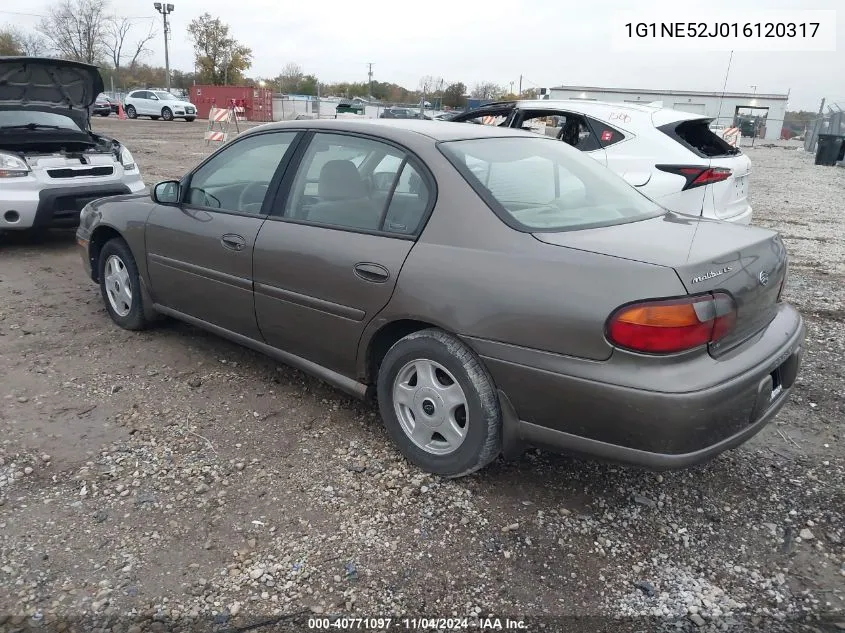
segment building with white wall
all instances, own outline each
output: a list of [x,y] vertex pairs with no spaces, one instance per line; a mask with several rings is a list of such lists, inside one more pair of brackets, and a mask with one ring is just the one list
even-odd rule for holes
[[632,103],[646,103],[661,101],[665,107],[701,114],[713,119],[716,124],[729,127],[735,124],[739,115],[760,117],[761,127],[758,137],[773,140],[779,139],[787,107],[788,94],[739,93],[735,92],[706,92],[675,90],[632,89],[573,86],[560,86],[552,88],[546,92],[549,99],[572,99]]

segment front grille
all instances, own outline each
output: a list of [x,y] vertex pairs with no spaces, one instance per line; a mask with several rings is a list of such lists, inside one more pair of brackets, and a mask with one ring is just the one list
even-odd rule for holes
[[85,169],[72,169],[68,168],[54,169],[48,169],[47,172],[51,178],[62,179],[90,176],[108,176],[113,174],[114,170],[113,166],[99,166]]

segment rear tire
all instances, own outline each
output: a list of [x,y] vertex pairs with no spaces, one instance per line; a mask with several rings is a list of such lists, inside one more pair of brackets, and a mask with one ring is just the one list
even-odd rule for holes
[[475,353],[454,337],[438,329],[427,329],[410,334],[394,344],[384,357],[378,372],[377,391],[381,416],[391,437],[408,460],[428,472],[447,477],[460,477],[476,471],[493,461],[501,452],[502,436],[502,414],[493,380]]
[[134,106],[130,105],[126,107],[125,111],[127,118],[132,119],[136,119],[137,117],[137,112]]
[[132,251],[122,238],[113,238],[104,244],[100,252],[98,264],[98,276],[103,300],[107,311],[114,322],[121,327],[128,330],[144,330],[152,323],[145,315],[139,272]]
[[161,114],[162,118],[166,121],[172,121],[174,117],[171,109],[167,107],[164,107]]

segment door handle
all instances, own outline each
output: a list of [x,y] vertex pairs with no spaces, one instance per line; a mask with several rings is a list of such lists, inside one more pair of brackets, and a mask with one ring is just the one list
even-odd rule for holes
[[389,270],[380,264],[370,263],[358,263],[353,268],[355,275],[366,281],[376,283],[384,283],[389,279],[390,275]]
[[224,248],[235,251],[239,251],[243,250],[246,244],[245,238],[236,234],[226,234],[221,237],[221,242]]

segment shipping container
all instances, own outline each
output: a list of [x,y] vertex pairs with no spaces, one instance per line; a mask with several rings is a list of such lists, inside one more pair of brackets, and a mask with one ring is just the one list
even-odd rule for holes
[[273,105],[272,90],[268,88],[237,86],[194,85],[190,87],[190,101],[197,106],[199,118],[207,118],[212,107],[223,108],[235,106],[243,109],[243,118],[248,121],[261,122],[269,122],[273,120]]

